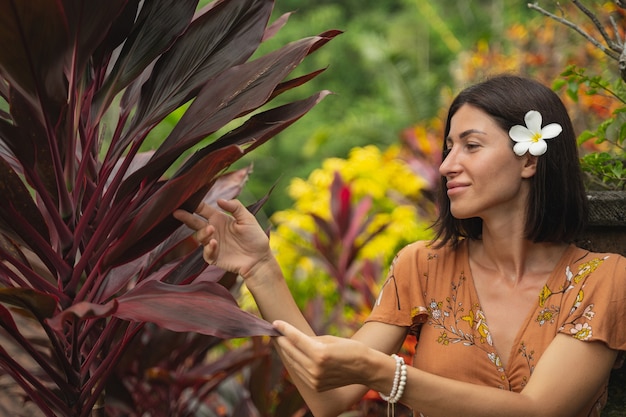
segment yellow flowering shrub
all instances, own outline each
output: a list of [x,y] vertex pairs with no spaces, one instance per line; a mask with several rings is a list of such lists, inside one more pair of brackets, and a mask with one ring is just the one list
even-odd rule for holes
[[[296,300],[305,313],[311,309],[312,300],[322,301],[325,316],[329,315],[331,310],[342,302],[336,279],[331,277],[325,266],[325,261],[314,245],[313,240],[318,231],[313,216],[331,221],[331,186],[337,172],[349,189],[351,204],[355,205],[364,198],[371,198],[370,221],[366,231],[356,239],[356,245],[360,248],[353,263],[368,261],[378,266],[378,275],[375,279],[376,285],[380,284],[393,257],[400,248],[413,241],[432,238],[432,232],[428,229],[434,217],[434,203],[425,200],[423,191],[429,184],[422,178],[414,173],[406,162],[399,157],[400,148],[395,145],[384,151],[374,146],[353,148],[346,159],[332,158],[325,160],[320,168],[312,172],[307,179],[296,178],[291,181],[288,191],[294,202],[293,207],[276,213],[271,218],[275,230],[271,234],[270,242]],[[352,307],[340,312],[346,321],[361,319],[367,309]],[[369,234],[374,233],[374,237],[360,247]],[[383,231],[373,233],[383,226]]]

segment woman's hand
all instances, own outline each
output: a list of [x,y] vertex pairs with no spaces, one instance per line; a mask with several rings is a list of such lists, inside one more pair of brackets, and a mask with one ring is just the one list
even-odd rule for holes
[[223,211],[202,203],[195,210],[196,215],[183,210],[174,211],[174,217],[182,222],[195,231],[195,239],[204,246],[203,256],[206,262],[232,272],[240,274],[245,278],[259,263],[273,259],[267,236],[253,215],[237,200],[218,200],[218,205]]
[[381,355],[388,359],[387,355],[369,348],[359,341],[331,336],[317,336],[311,337],[303,333],[293,326],[281,320],[277,320],[272,324],[283,336],[277,337],[275,341],[281,349],[283,360],[301,379],[308,387],[318,392],[353,384],[361,384],[368,385],[369,380],[373,375],[366,359],[372,356]]

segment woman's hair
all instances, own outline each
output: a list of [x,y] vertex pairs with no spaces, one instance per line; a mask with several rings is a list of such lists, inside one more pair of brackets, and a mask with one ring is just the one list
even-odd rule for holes
[[[534,242],[570,242],[579,234],[586,225],[587,213],[587,202],[579,160],[575,133],[566,109],[559,97],[549,88],[536,81],[513,75],[499,75],[465,89],[454,100],[450,106],[446,122],[444,139],[449,136],[451,119],[461,106],[468,104],[487,113],[506,133],[513,125],[525,125],[524,116],[530,110],[540,111],[543,120],[542,124],[557,123],[564,129],[556,138],[549,140],[546,153],[538,157],[536,174],[530,178],[530,191],[528,200],[525,230],[525,237]],[[439,216],[434,225],[436,235],[433,241],[438,240],[437,247],[450,243],[456,247],[461,238],[469,238],[480,239],[482,231],[482,218],[455,219],[450,210],[450,201],[447,193],[446,178],[442,176],[439,192]]]

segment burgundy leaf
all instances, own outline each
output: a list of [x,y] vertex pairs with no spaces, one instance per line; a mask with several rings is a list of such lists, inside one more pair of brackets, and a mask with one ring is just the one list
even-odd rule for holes
[[49,142],[49,136],[43,124],[44,120],[36,116],[37,112],[30,102],[16,89],[10,88],[11,113],[16,130],[16,135],[6,135],[6,143],[20,163],[25,175],[31,184],[42,184],[40,193],[46,193],[56,205],[59,200],[57,185],[57,175],[50,150],[58,147],[59,151],[63,154],[65,150],[65,144],[54,141]]
[[316,225],[317,233],[314,234],[314,236],[320,243],[323,242],[323,246],[328,247],[334,242],[338,241],[340,238],[335,227],[334,229],[331,224],[325,219],[313,213],[308,213],[313,219]]
[[86,302],[79,302],[62,311],[47,321],[50,327],[58,332],[63,332],[63,324],[67,321],[76,318],[81,320],[92,319],[108,318],[114,313],[118,306],[117,301],[115,300],[103,305]]
[[172,45],[175,40],[188,26],[193,16],[198,0],[154,0],[143,3],[141,10],[134,27],[126,40],[118,58],[105,83],[94,99],[94,110],[95,120],[99,120],[101,115],[118,93],[141,74],[148,65]]
[[[153,227],[157,229],[157,233],[168,234],[178,226],[179,222],[171,222],[170,214],[184,203],[203,182],[215,176],[218,172],[216,168],[223,169],[242,155],[238,148],[223,148],[219,154],[215,152],[205,155],[205,151],[198,151],[180,170],[185,172],[168,181],[167,185],[158,190],[142,208],[126,229],[126,233],[117,243],[110,248],[104,264],[116,264],[128,258],[115,259],[122,254],[126,257],[132,254],[138,256],[154,248],[154,238],[145,237]],[[217,142],[244,144],[245,140],[255,139],[254,143],[245,149],[246,153],[256,148],[300,118],[327,95],[328,91],[323,91],[305,100],[288,104],[254,116],[239,128],[222,137]],[[169,226],[165,224],[157,226],[160,221],[168,222]],[[215,143],[204,149],[214,149]],[[140,244],[132,250],[127,249],[136,244]],[[149,166],[142,169],[147,170]]]
[[47,0],[1,0],[0,5],[0,73],[32,103],[35,108],[39,109],[38,114],[42,115],[56,106],[50,103],[62,103],[67,96],[66,87],[63,81],[63,58],[68,45],[68,39],[59,2]]
[[[151,151],[142,152],[135,154],[131,162],[126,170],[123,175],[123,178],[126,178],[134,172],[141,168],[145,166],[152,157],[155,151],[151,150]],[[112,172],[107,179],[106,186],[107,188],[110,184],[112,179],[119,171],[125,159],[124,157],[121,157],[116,163]]]
[[27,310],[40,320],[46,318],[52,317],[57,307],[58,299],[55,297],[45,293],[31,289],[25,288],[0,288],[0,302],[10,304]]
[[159,149],[157,155],[165,152],[175,145],[180,147],[181,143],[190,142],[194,143],[214,132],[239,115],[257,108],[265,103],[278,83],[284,79],[310,52],[316,44],[325,40],[317,37],[313,37],[294,42],[280,49],[255,60],[230,69],[221,73],[201,90],[196,99],[185,113],[170,135]]
[[[104,262],[105,265],[114,265],[120,262],[130,260],[129,256],[138,256],[150,249],[154,248],[154,239],[145,236],[163,221],[168,219],[169,231],[163,229],[168,235],[180,224],[171,217],[171,213],[190,197],[196,193],[199,189],[208,184],[225,168],[241,156],[241,151],[237,147],[231,146],[208,155],[203,162],[195,165],[183,176],[171,179],[166,183],[146,201],[142,207],[132,218],[120,240],[107,251]],[[136,246],[132,251],[128,248],[137,243],[145,248],[141,251]],[[158,229],[155,233],[159,233]]]
[[342,190],[347,189],[349,190],[346,185],[341,176],[338,172],[334,173],[333,181],[330,188],[330,200],[331,216],[332,220],[331,227],[335,228],[335,233],[338,237],[342,235],[342,226],[340,222],[341,216],[342,218],[341,212],[343,208],[342,197]]
[[105,38],[116,19],[126,7],[128,0],[107,0],[106,7],[95,7],[87,1],[83,0],[63,0],[63,9],[64,17],[71,39],[71,43],[75,47],[68,58],[67,67],[72,63],[72,69],[70,79],[82,74],[89,58],[100,44]]
[[343,244],[351,247],[355,246],[357,237],[365,231],[368,225],[371,220],[368,220],[368,215],[372,205],[372,196],[366,196],[359,201],[356,207],[347,221],[347,227],[344,231],[341,237]]
[[217,145],[221,146],[232,145],[240,146],[245,155],[250,152],[291,125],[327,96],[331,92],[324,91],[312,96],[307,99],[287,104],[255,115],[238,128],[226,134],[220,138],[213,144],[195,153],[179,171],[185,171],[189,166],[197,164],[209,152]]
[[117,299],[119,306],[114,315],[125,320],[154,323],[162,327],[175,331],[197,332],[222,338],[232,338],[259,335],[278,335],[271,325],[255,316],[240,309],[228,291],[218,284],[207,282],[201,282],[183,286],[166,284],[158,281],[151,281],[135,288]]
[[275,34],[279,32],[279,31],[287,22],[292,13],[286,13],[282,15],[266,28],[263,37],[262,42],[266,41],[274,37]]
[[220,176],[213,185],[207,194],[203,199],[203,203],[211,205],[215,205],[218,199],[225,199],[227,200],[235,198],[239,195],[243,187],[247,182],[249,176],[252,171],[252,165],[247,166],[247,167],[230,172]]
[[95,295],[93,299],[94,302],[103,302],[109,300],[109,298],[128,287],[132,279],[136,277],[145,266],[147,256],[144,256],[119,266],[110,270],[106,275],[106,277],[98,287]]
[[125,4],[111,25],[104,38],[93,54],[94,61],[93,66],[101,71],[106,71],[107,63],[114,50],[124,42],[132,31],[137,13],[140,0],[125,0]]
[[204,87],[168,137],[155,153],[152,169],[158,168],[159,175],[167,167],[184,151],[229,122],[234,118],[259,107],[267,101],[278,82],[282,80],[319,43],[326,43],[328,39],[313,37],[295,42],[256,60],[224,71]]
[[[0,206],[0,217],[4,223],[10,226],[14,237],[23,242],[28,242],[33,240],[32,232],[38,234],[49,243],[50,237],[48,231],[48,226],[41,213],[21,179],[5,161],[3,158],[0,158],[0,189],[0,201],[4,201]],[[23,219],[22,224],[18,219]]]
[[231,0],[220,3],[211,9],[211,13],[205,13],[193,21],[186,32],[176,42],[175,47],[166,52],[157,62],[150,77],[144,86],[138,109],[129,134],[131,139],[134,131],[139,131],[159,121],[197,93],[205,82],[228,68],[245,62],[257,48],[272,10],[273,1]]

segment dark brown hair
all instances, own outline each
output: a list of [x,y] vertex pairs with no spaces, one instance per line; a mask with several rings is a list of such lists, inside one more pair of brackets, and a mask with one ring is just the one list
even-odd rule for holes
[[[530,110],[536,110],[541,113],[544,124],[559,123],[563,129],[560,135],[549,141],[547,152],[538,157],[536,174],[529,179],[530,186],[525,229],[525,237],[534,242],[571,242],[585,227],[587,215],[587,202],[579,160],[575,133],[565,106],[555,92],[537,81],[513,75],[506,74],[493,77],[463,90],[452,102],[447,117],[444,138],[449,135],[451,119],[461,106],[468,104],[489,114],[506,133],[514,125],[524,125],[524,116]],[[482,231],[482,218],[457,219],[452,216],[446,186],[446,179],[442,176],[439,192],[439,216],[434,226],[439,247],[449,243],[456,246],[461,238],[480,239]]]

